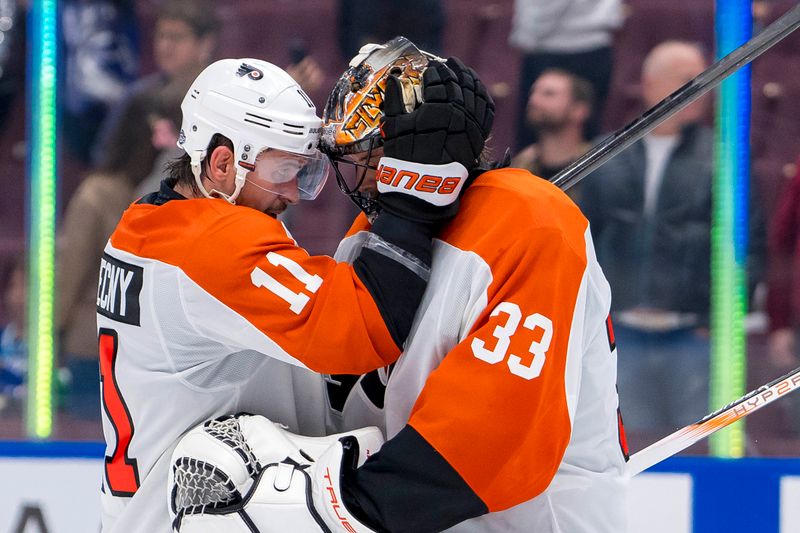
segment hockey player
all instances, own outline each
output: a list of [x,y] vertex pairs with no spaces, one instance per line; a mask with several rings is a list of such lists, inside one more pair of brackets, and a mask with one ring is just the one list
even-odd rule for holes
[[[330,162],[317,149],[321,123],[312,103],[290,76],[274,65],[255,59],[224,59],[206,68],[192,84],[182,104],[183,122],[178,144],[186,154],[173,164],[159,191],[144,197],[127,209],[108,243],[102,259],[97,304],[106,455],[102,492],[103,532],[163,532],[171,528],[165,494],[171,452],[181,435],[200,421],[226,413],[255,410],[306,434],[323,434],[322,379],[310,371],[362,373],[392,363],[398,357],[428,279],[433,228],[455,214],[459,192],[483,142],[473,154],[469,145],[439,168],[406,158],[412,152],[394,151],[398,164],[422,168],[429,176],[445,170],[452,187],[425,195],[388,185],[382,207],[363,248],[351,265],[325,257],[312,257],[299,247],[274,215],[299,199],[313,199],[324,184]],[[444,137],[448,138],[447,123],[464,123],[462,110],[448,103],[460,93],[453,73],[441,63],[427,70],[422,91],[445,120]]]
[[[295,436],[250,439],[256,454],[276,459],[285,450],[285,461],[264,462],[242,506],[231,507],[253,518],[257,531],[291,530],[425,532],[434,531],[616,533],[625,531],[625,447],[615,387],[617,357],[609,315],[611,291],[596,260],[587,220],[561,190],[523,170],[485,165],[470,172],[472,183],[462,197],[459,214],[434,239],[432,275],[402,355],[394,365],[360,376],[330,376],[329,391],[335,432],[376,424],[386,432],[387,443],[364,463],[357,452],[370,441],[359,434],[337,439],[321,454]],[[400,143],[413,153],[430,152],[430,143],[411,133],[413,120],[389,121],[404,111],[392,103],[413,98],[421,75],[432,58],[401,37],[382,46],[366,46],[340,79],[325,108],[324,145],[339,163],[353,162],[358,169],[349,183],[346,170],[336,174],[342,186],[364,210],[337,251],[337,259],[354,260],[369,237],[370,220],[380,221],[382,189],[387,183],[414,189],[425,176],[397,170],[389,155]],[[493,106],[485,88],[472,71],[453,58],[447,62],[458,77],[471,120],[490,128]],[[204,532],[214,522],[197,519],[198,507],[189,508],[183,532]],[[382,107],[385,122],[378,128]],[[218,456],[211,463],[225,464]]]
[[[617,533],[625,530],[625,489],[622,475],[626,454],[616,391],[616,354],[609,313],[611,292],[595,257],[587,220],[562,191],[524,170],[484,166],[471,174],[472,183],[462,198],[460,214],[435,238],[431,278],[401,359],[393,366],[361,376],[342,404],[332,406],[339,430],[378,424],[389,439],[378,454],[353,473],[354,489],[343,488],[346,503],[364,524],[389,531],[438,531],[454,526],[453,531]],[[380,147],[380,137],[371,131],[352,136],[350,116],[361,113],[355,103],[362,94],[377,92],[382,81],[378,75],[363,92],[329,100],[323,116],[327,129],[322,139],[327,149],[369,167],[389,142]],[[354,259],[368,224],[367,216],[360,216],[337,251],[337,259]],[[485,89],[472,72],[452,67],[462,73],[463,90],[480,98]],[[396,67],[420,61],[420,53],[411,47],[399,52]],[[357,195],[376,199],[373,176],[366,175]],[[345,390],[353,380],[333,377]],[[378,49],[360,61],[370,65]],[[378,167],[377,178],[383,181],[386,169]],[[342,389],[331,398],[344,397]]]

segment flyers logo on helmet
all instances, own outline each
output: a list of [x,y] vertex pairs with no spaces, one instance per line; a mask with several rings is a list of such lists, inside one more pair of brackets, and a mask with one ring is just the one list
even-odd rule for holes
[[414,190],[425,193],[432,193],[445,195],[449,195],[456,191],[461,179],[460,177],[444,177],[417,173],[409,170],[401,170],[385,165],[380,165],[376,173],[377,180],[380,182],[395,188],[400,188],[401,186],[407,190]]
[[377,86],[361,100],[349,119],[344,125],[342,130],[342,134],[347,142],[351,142],[360,138],[366,133],[377,127],[380,121],[383,98],[385,83]]
[[241,77],[246,76],[253,80],[261,80],[264,76],[263,72],[259,69],[253,66],[246,63],[242,63],[237,71],[237,75]]

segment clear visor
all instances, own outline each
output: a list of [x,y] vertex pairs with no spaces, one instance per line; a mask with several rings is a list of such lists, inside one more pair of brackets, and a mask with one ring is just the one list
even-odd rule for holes
[[330,163],[327,157],[317,150],[308,155],[292,153],[278,149],[268,148],[260,153],[254,165],[241,164],[250,170],[245,179],[255,186],[271,193],[279,195],[291,200],[313,200],[318,196],[326,181],[330,168]]

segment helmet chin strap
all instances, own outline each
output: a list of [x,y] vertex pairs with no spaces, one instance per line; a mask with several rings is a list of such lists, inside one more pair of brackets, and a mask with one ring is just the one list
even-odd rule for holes
[[203,195],[208,198],[218,197],[223,199],[234,205],[245,183],[246,179],[247,170],[238,166],[236,168],[235,187],[233,192],[229,195],[221,191],[214,189],[207,191],[202,182],[202,162],[206,156],[206,150],[197,150],[192,152],[190,156],[191,160],[190,163],[192,172],[194,176],[196,184]]

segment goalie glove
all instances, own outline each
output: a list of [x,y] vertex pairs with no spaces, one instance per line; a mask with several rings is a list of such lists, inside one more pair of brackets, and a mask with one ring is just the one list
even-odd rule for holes
[[[470,92],[470,108],[465,107],[465,99],[457,75],[444,63],[432,61],[423,74],[421,103],[407,113],[409,98],[414,99],[411,93],[404,98],[402,81],[393,76],[387,78],[381,132],[384,144],[384,156],[379,163],[377,174],[378,201],[383,210],[408,219],[426,223],[444,222],[456,215],[459,197],[470,170],[477,166],[492,122],[484,129],[476,122],[474,114],[475,91]],[[485,125],[485,109],[480,110]]]
[[[173,521],[173,531],[184,533],[209,533],[214,532],[239,533],[327,530],[321,525],[338,519],[325,513],[338,510],[331,504],[317,511],[314,501],[326,502],[322,498],[312,499],[313,490],[310,482],[319,470],[312,470],[332,449],[341,448],[340,438],[355,443],[348,458],[354,466],[362,464],[371,453],[375,453],[384,442],[380,431],[373,427],[359,429],[348,433],[317,438],[295,435],[262,416],[238,415],[211,420],[191,430],[180,440],[173,453],[169,478],[169,508]],[[345,518],[340,527],[359,523]],[[364,528],[353,531],[370,531]]]
[[267,465],[251,500],[250,514],[258,528],[262,524],[273,523],[282,525],[275,531],[314,531],[360,533],[367,533],[375,531],[357,519],[345,505],[341,486],[342,478],[357,468],[360,452],[359,439],[353,435],[346,435],[335,442],[313,462],[297,463],[290,459]]

